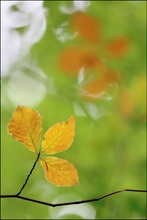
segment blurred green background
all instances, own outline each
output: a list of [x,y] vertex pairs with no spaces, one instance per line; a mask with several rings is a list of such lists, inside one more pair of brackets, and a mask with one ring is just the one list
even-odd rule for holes
[[[116,190],[127,188],[136,189],[146,189],[146,183],[146,64],[146,44],[145,40],[146,30],[146,1],[140,1],[55,1],[35,2],[25,1],[12,2],[9,4],[2,2],[2,47],[4,43],[2,54],[2,115],[1,122],[2,126],[1,139],[1,194],[14,194],[18,192],[25,180],[37,156],[25,148],[21,143],[14,141],[7,131],[7,125],[11,118],[13,111],[17,108],[18,104],[27,106],[38,111],[43,119],[43,135],[48,128],[58,122],[66,120],[74,113],[76,118],[76,129],[74,142],[67,151],[57,154],[56,156],[70,161],[76,168],[79,174],[80,185],[67,188],[59,188],[50,184],[45,180],[43,170],[38,163],[22,195],[32,198],[52,203],[63,202],[95,198]],[[81,205],[53,208],[16,199],[1,199],[1,219],[8,219],[106,219],[146,219],[146,193],[125,192],[104,199],[100,201]],[[104,66],[119,73],[120,81],[111,83],[109,81],[104,93],[100,93],[100,98],[85,98],[81,94],[84,85],[94,79],[97,69],[93,68],[82,69],[72,75],[58,66],[58,61],[63,51],[70,47],[77,47],[88,48],[99,56]],[[72,30],[71,21],[72,14],[79,9],[100,23],[103,41],[96,44],[87,41]],[[128,39],[130,44],[126,53],[120,57],[109,57],[103,48],[107,48],[107,44],[111,41],[122,37]],[[104,75],[100,72],[100,76]]]

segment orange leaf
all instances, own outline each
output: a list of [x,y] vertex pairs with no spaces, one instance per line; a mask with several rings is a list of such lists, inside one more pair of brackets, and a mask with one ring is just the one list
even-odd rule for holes
[[40,139],[41,137],[42,125],[41,123],[42,119],[40,115],[37,111],[29,109],[29,108],[22,106],[18,106],[18,107],[14,113],[13,112],[12,118],[8,125],[8,132],[12,135],[14,139],[21,142],[30,150],[34,152],[37,152],[39,148]]
[[67,161],[59,158],[53,157],[47,157],[43,159],[40,162],[41,165],[44,170],[45,174],[45,178],[48,179],[46,180],[57,186],[66,186],[66,187],[74,185],[79,183],[78,180],[78,175],[77,171],[73,165]]
[[121,39],[116,39],[111,42],[108,47],[108,52],[110,56],[115,57],[119,57],[117,58],[121,57],[126,53],[129,46],[129,42],[127,38],[119,38]]
[[95,80],[89,83],[85,86],[85,90],[89,93],[95,95],[101,92],[107,88],[107,82],[106,81],[102,79],[97,79],[99,80]]
[[54,125],[48,129],[44,136],[44,139],[42,143],[42,153],[50,154],[54,154],[58,152],[61,152],[69,148],[71,145],[73,141],[75,132],[75,119],[74,115],[70,117],[68,121],[58,123]]
[[95,95],[107,89],[108,88],[110,83],[115,83],[119,81],[119,75],[113,71],[105,71],[105,73],[103,73],[102,77],[96,77],[96,79],[94,81],[90,82],[86,85],[84,89],[89,93]]
[[81,67],[85,67],[89,68],[98,67],[101,63],[100,59],[94,54],[88,51],[86,51],[80,48],[75,47],[73,48],[68,48],[68,49],[63,51],[61,54],[59,58],[59,68],[60,68],[65,71],[72,72],[72,75],[77,75]]
[[72,24],[75,30],[78,31],[81,36],[92,43],[98,43],[100,39],[100,29],[99,24],[95,18],[91,16],[86,13],[80,12],[78,11],[73,14],[72,20]]

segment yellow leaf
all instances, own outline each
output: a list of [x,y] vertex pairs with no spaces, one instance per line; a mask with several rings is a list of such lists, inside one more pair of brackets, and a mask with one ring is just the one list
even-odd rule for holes
[[41,124],[42,119],[40,115],[37,111],[29,109],[29,108],[22,106],[18,106],[18,107],[14,113],[13,112],[12,118],[8,125],[8,132],[12,135],[14,139],[21,142],[30,150],[34,152],[38,152],[40,140],[42,128],[42,122]]
[[47,157],[43,159],[41,159],[40,163],[42,167],[43,168],[45,173],[45,177],[47,180],[48,181],[57,186],[62,186],[67,187],[78,184],[78,175],[77,171],[73,165],[67,161],[59,158],[53,157]]
[[39,146],[42,128],[42,124],[41,123],[42,119],[38,112],[23,106],[19,106],[13,114],[12,118],[8,125],[8,132],[12,135],[14,139],[21,142],[30,150],[37,153],[38,155],[37,159],[41,159],[40,163],[43,168],[45,172],[45,176],[48,181],[57,186],[70,186],[78,184],[78,174],[76,170],[72,164],[65,160],[54,157],[47,157],[43,159],[39,156],[43,153],[52,154],[63,151],[70,147],[72,143],[74,138],[75,126],[75,119],[74,115],[70,117],[68,121],[58,123],[53,126],[49,128],[44,137],[44,141],[42,143],[42,148],[40,153]]
[[74,115],[70,117],[68,121],[58,123],[48,129],[44,136],[44,139],[42,143],[42,153],[50,154],[54,154],[58,152],[61,152],[69,148],[71,145],[73,141],[75,132],[75,119]]

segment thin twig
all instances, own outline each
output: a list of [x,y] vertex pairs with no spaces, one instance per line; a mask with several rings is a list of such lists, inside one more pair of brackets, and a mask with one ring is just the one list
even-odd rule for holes
[[30,172],[27,177],[23,185],[20,190],[17,194],[18,195],[20,195],[23,190],[25,187],[29,179],[29,178],[33,171],[36,165],[36,164],[38,161],[40,155],[40,151],[37,155],[37,157],[35,161],[31,170],[30,171]]
[[22,196],[18,195],[20,194],[12,195],[1,195],[0,197],[3,198],[15,198],[24,200],[40,204],[52,207],[72,205],[87,203],[92,202],[98,201],[110,196],[127,191],[132,192],[146,192],[147,194],[147,190],[129,189],[125,189],[121,190],[118,190],[104,195],[97,198],[90,199],[78,201],[69,202],[61,203],[57,203],[55,204],[42,201],[29,198]]

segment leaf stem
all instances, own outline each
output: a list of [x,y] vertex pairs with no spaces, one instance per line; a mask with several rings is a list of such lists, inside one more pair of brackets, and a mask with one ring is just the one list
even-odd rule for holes
[[30,172],[27,177],[23,185],[20,190],[16,195],[19,196],[25,187],[29,179],[29,178],[31,175],[36,165],[36,163],[37,163],[40,156],[40,151],[37,155],[37,157],[35,161],[31,170],[30,171]]
[[[131,189],[121,189],[123,190],[118,190],[104,195],[97,198],[90,199],[78,201],[69,202],[61,203],[56,203],[54,204],[38,200],[37,200],[30,198],[22,196],[18,195],[20,194],[12,195],[0,195],[1,198],[16,198],[32,202],[48,206],[53,207],[68,205],[73,205],[86,203],[98,201],[110,196],[127,191],[132,192],[141,192],[139,193],[143,192],[147,193],[147,190]],[[36,157],[39,158],[39,157],[40,156]],[[21,189],[20,192],[22,191]],[[37,160],[36,161],[37,163]]]

